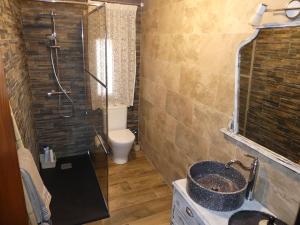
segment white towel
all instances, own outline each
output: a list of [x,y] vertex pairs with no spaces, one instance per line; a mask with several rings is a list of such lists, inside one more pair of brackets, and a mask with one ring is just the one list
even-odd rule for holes
[[38,223],[47,222],[50,220],[51,213],[49,207],[51,200],[51,196],[47,189],[44,185],[32,156],[29,150],[24,148],[18,149],[18,156],[21,173],[24,184],[33,209]]

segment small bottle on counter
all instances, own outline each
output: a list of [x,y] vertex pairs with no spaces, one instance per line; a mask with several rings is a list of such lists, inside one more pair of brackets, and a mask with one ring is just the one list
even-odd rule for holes
[[44,150],[44,160],[45,162],[49,162],[50,158],[50,151],[49,146],[45,146],[43,150]]
[[53,163],[54,161],[54,154],[53,149],[50,149],[50,162]]

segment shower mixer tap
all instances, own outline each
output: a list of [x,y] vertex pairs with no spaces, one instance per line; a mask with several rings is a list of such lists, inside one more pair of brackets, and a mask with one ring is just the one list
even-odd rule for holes
[[49,41],[54,41],[55,40],[57,35],[56,34],[55,32],[47,36],[47,39],[51,40]]
[[58,49],[60,49],[60,46],[58,45],[52,45],[50,46],[49,47],[49,48]]
[[62,97],[64,96],[67,98],[68,102],[72,104],[72,111],[69,115],[61,114],[63,118],[68,118],[72,117],[75,113],[75,108],[73,99],[71,98],[69,94],[71,94],[71,90],[67,91],[62,85],[60,80],[59,61],[58,54],[60,47],[57,42],[56,23],[55,19],[56,15],[54,11],[52,10],[47,14],[40,14],[40,17],[47,17],[51,19],[51,33],[45,37],[48,41],[47,48],[49,48],[50,56],[50,61],[52,69],[53,75],[58,86],[58,90],[57,91],[53,90],[52,91],[47,93],[48,98],[49,97],[54,96],[58,96],[58,110],[60,113],[62,106]]
[[58,91],[52,90],[52,91],[47,93],[47,96],[50,97],[56,95],[62,95],[68,93],[66,94],[70,94],[73,92],[69,91],[65,91],[67,90],[62,91]]

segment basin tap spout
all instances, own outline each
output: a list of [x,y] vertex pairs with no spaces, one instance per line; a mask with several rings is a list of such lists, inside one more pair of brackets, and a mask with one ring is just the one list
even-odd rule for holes
[[232,166],[230,165],[237,164],[238,165],[245,170],[249,171],[252,169],[249,167],[244,165],[241,161],[237,160],[232,160],[227,163],[225,165],[226,168],[230,168]]
[[249,175],[245,198],[250,201],[253,200],[253,197],[256,180],[258,172],[259,162],[258,158],[247,154],[246,156],[252,158],[253,160],[250,167],[244,165],[241,161],[237,160],[232,160],[225,164],[226,169],[227,168],[230,168],[233,164],[237,164],[238,165],[243,169],[249,171]]

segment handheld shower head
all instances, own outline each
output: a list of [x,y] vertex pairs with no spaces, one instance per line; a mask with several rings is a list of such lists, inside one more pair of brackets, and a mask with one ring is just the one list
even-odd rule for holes
[[251,19],[249,23],[251,24],[249,25],[255,26],[259,26],[262,20],[263,16],[267,9],[267,5],[262,3],[260,3],[256,11],[256,13]]

